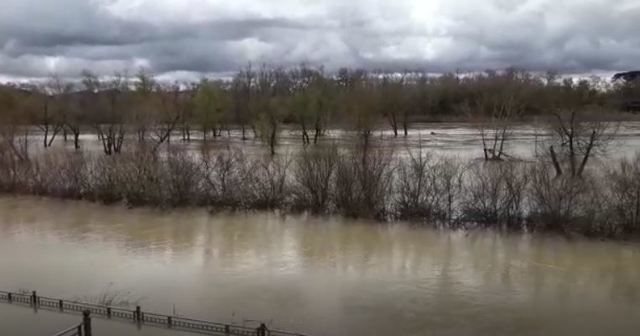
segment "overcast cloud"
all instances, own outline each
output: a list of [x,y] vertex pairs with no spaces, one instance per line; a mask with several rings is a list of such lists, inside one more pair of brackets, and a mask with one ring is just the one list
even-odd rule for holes
[[625,70],[640,67],[640,0],[324,0],[19,0],[0,0],[0,79],[40,77],[55,73],[65,76],[77,76],[82,69],[90,69],[102,75],[125,69],[134,71],[142,66],[169,78],[187,78],[204,74],[234,71],[250,62],[288,66],[304,62],[321,65],[331,70],[344,66],[396,70],[421,68],[433,72],[459,70],[479,70],[517,66],[532,70],[553,70],[576,73]]

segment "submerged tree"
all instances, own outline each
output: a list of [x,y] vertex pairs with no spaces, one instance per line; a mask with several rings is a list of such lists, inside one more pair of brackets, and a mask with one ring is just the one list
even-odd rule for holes
[[256,73],[256,95],[252,105],[253,113],[256,117],[256,128],[260,136],[269,146],[271,155],[275,155],[275,148],[277,144],[277,137],[282,114],[286,111],[286,98],[289,94],[291,89],[291,82],[287,73],[282,69],[271,69],[264,66]]
[[406,137],[408,133],[408,113],[409,109],[407,105],[407,87],[405,87],[405,75],[400,76],[392,75],[385,75],[382,80],[380,98],[381,102],[382,115],[385,116],[394,133],[394,137],[398,137],[398,130],[402,125]]
[[218,136],[218,130],[221,130],[225,112],[228,108],[229,104],[221,83],[204,79],[200,83],[197,88],[194,100],[195,116],[202,129],[204,140],[207,141],[207,135],[210,131],[214,137]]
[[251,113],[251,105],[254,98],[254,83],[256,75],[251,66],[251,64],[244,69],[240,70],[234,78],[231,85],[232,95],[232,102],[234,114],[234,121],[240,126],[243,141],[247,140],[246,131],[247,125],[251,123],[252,116]]
[[350,71],[346,69],[341,69],[339,76],[339,83],[341,91],[341,105],[354,128],[357,132],[362,142],[365,153],[369,146],[371,136],[378,118],[381,105],[380,102],[380,87],[376,81],[372,80],[366,72],[362,71]]
[[133,86],[133,90],[130,94],[130,113],[127,120],[131,125],[136,134],[137,139],[140,143],[144,143],[152,130],[155,119],[155,115],[159,107],[158,98],[156,94],[157,83],[154,77],[149,74],[144,70],[140,70],[135,79]]
[[126,123],[127,108],[129,108],[129,81],[127,75],[117,73],[110,79],[102,80],[92,73],[84,70],[82,83],[88,95],[91,95],[96,103],[90,119],[101,143],[105,154],[110,155],[120,153],[124,143],[126,131],[125,125]]
[[613,138],[617,130],[616,125],[602,120],[602,115],[606,114],[600,109],[593,110],[585,112],[580,112],[576,109],[558,111],[554,113],[554,117],[549,125],[553,138],[553,144],[549,146],[549,154],[557,176],[567,174],[572,177],[581,177],[589,160],[593,157],[602,153]]
[[66,83],[59,77],[54,75],[45,83],[34,85],[32,88],[35,94],[31,95],[31,100],[29,109],[32,113],[34,122],[43,133],[43,148],[51,147],[57,135],[62,132],[65,126],[65,119],[64,114],[67,107],[65,105],[67,98],[71,91],[72,87],[70,83]]

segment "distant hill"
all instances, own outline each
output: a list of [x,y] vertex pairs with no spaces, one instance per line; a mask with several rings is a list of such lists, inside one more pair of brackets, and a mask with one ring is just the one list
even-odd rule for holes
[[613,76],[613,81],[623,80],[628,82],[630,81],[634,81],[640,79],[640,71],[627,71],[629,72],[624,72],[618,73]]

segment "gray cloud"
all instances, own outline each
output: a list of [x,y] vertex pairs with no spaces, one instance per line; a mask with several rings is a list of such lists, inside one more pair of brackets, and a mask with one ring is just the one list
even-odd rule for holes
[[533,70],[553,69],[566,72],[614,71],[638,67],[637,61],[640,57],[640,4],[635,0],[490,0],[484,1],[454,0],[353,0],[348,3],[340,0],[317,1],[301,0],[262,1],[258,0],[223,1],[219,0],[3,0],[0,10],[0,78],[41,77],[55,72],[65,76],[76,76],[83,69],[90,69],[103,75],[126,69],[133,71],[145,66],[161,76],[170,77],[234,71],[250,62],[265,62],[286,66],[307,62],[335,69],[343,66],[398,70],[409,68],[420,68],[433,72],[495,68],[518,66]]

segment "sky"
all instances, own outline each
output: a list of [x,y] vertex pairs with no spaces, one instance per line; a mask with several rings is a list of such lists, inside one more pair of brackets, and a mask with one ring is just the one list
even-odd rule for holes
[[137,72],[142,67],[162,78],[189,79],[205,75],[231,73],[248,64],[266,63],[286,67],[305,63],[324,66],[329,72],[344,67],[395,71],[419,69],[433,73],[453,71],[480,71],[514,66],[533,71],[553,70],[562,73],[590,73],[622,71],[640,68],[640,0],[286,0],[0,0],[0,81],[45,77],[54,74],[66,77],[78,76],[84,68],[101,75],[110,75],[117,71]]

